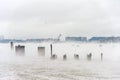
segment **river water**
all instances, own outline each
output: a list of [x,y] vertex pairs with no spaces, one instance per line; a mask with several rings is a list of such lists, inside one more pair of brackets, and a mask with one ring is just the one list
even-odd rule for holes
[[[50,50],[49,43],[19,43],[21,45],[25,45],[25,56],[20,57],[15,55],[15,50],[11,50],[10,45],[11,44],[0,44],[0,80],[120,80],[120,44],[118,43],[109,43],[105,44],[95,43],[59,43],[53,44],[53,53],[57,55],[58,56],[56,60],[51,60],[50,57]],[[38,46],[45,46],[46,51],[45,52],[45,57],[38,56],[37,49]],[[92,60],[90,61],[89,62],[86,58],[86,56],[88,53],[92,53]],[[80,58],[79,60],[75,60],[73,55],[76,53],[79,54]],[[63,60],[62,57],[65,54],[67,54],[67,60]],[[100,53],[103,53],[103,59],[101,62]],[[18,43],[16,43],[13,45],[18,45]]]

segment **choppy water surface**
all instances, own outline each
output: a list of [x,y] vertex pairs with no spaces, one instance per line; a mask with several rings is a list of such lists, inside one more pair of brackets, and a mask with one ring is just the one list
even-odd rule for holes
[[[50,53],[49,48],[49,44],[36,44],[30,43],[28,44],[24,44],[26,47],[26,52],[24,57],[17,57],[15,56],[15,52],[10,50],[10,48],[9,44],[0,44],[0,80],[120,80],[120,61],[119,57],[120,49],[120,45],[118,44],[102,44],[102,49],[98,48],[99,44],[84,44],[67,44],[69,43],[63,44],[58,44],[54,45],[54,52],[58,55],[58,59],[56,60],[51,60],[49,55]],[[46,57],[41,57],[37,56],[37,52],[36,47],[42,45],[43,47],[43,45],[47,47],[46,50]],[[93,54],[93,57],[92,61],[87,61],[86,58],[86,54],[90,52],[90,50]],[[72,59],[74,51],[75,53],[79,53],[80,57],[80,59],[79,60],[75,60],[73,57]],[[69,53],[68,58],[66,61],[62,60],[62,59],[61,55],[65,53]],[[100,59],[100,55],[98,54],[102,51],[104,54],[104,58],[102,62]]]

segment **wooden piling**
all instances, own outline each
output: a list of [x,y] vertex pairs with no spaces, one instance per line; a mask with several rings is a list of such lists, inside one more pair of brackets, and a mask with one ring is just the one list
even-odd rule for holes
[[10,42],[11,51],[12,49],[13,51],[14,46],[13,42]]
[[67,55],[65,53],[63,56],[63,60],[66,60],[67,59]]
[[50,45],[51,55],[52,57],[53,52],[53,48],[51,43]]
[[92,53],[88,53],[90,54],[87,54],[87,60],[89,60],[89,62],[92,58]]
[[51,57],[51,59],[54,59],[52,60],[57,59],[57,55],[55,54],[54,53]]
[[25,54],[25,46],[17,45],[19,46],[15,46],[16,55],[20,56],[24,56]]
[[74,58],[78,60],[79,59],[79,55],[78,54],[74,54]]

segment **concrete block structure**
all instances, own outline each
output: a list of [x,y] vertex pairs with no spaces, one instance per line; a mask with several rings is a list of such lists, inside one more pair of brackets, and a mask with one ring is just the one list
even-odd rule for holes
[[38,47],[38,55],[43,56],[45,56],[45,47]]

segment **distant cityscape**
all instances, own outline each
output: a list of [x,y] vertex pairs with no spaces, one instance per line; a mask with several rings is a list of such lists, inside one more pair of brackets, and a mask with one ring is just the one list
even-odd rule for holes
[[19,43],[32,42],[97,42],[101,43],[114,42],[120,42],[120,37],[119,36],[117,37],[112,36],[106,37],[92,37],[89,39],[86,37],[80,37],[82,36],[78,37],[72,37],[74,36],[69,37],[65,37],[65,40],[64,41],[59,39],[49,38],[44,38],[30,39],[23,39],[25,40],[21,39],[4,39],[4,37],[2,36],[0,36],[0,43],[8,43],[12,41],[13,42]]
[[86,38],[88,37],[66,37],[66,39],[64,40],[69,41],[74,41],[87,42],[98,42],[102,43],[111,42],[120,42],[120,37],[115,37],[111,36],[109,37],[92,37],[89,39]]

